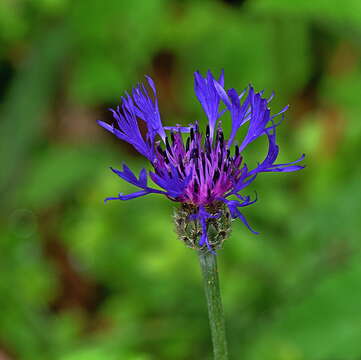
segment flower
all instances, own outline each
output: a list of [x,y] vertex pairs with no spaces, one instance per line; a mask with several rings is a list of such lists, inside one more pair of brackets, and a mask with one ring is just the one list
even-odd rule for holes
[[[211,252],[218,246],[209,240],[208,228],[216,223],[215,219],[238,218],[253,232],[240,208],[253,204],[256,200],[252,200],[248,197],[240,194],[261,172],[290,172],[299,170],[304,167],[296,164],[304,159],[304,154],[296,161],[280,164],[275,163],[280,149],[276,143],[276,128],[280,122],[275,123],[274,119],[286,111],[289,106],[285,107],[275,115],[271,115],[269,104],[273,96],[267,99],[263,97],[263,91],[257,93],[251,85],[239,94],[232,88],[225,91],[223,71],[217,80],[209,70],[205,78],[197,70],[194,74],[194,83],[195,93],[208,119],[205,133],[202,133],[197,122],[185,127],[179,125],[172,127],[163,127],[160,115],[155,85],[151,77],[146,77],[149,86],[153,93],[152,98],[143,83],[134,88],[131,95],[127,94],[122,98],[121,106],[115,110],[111,109],[115,122],[111,125],[99,120],[99,125],[133,146],[140,153],[148,159],[154,170],[147,172],[143,167],[138,177],[123,163],[123,170],[110,169],[126,181],[138,187],[139,191],[126,195],[120,194],[115,197],[110,197],[104,200],[128,200],[154,193],[164,195],[173,201],[182,203],[182,213],[185,217],[177,226],[183,222],[199,224],[199,229],[194,233],[201,236],[196,246],[207,247]],[[263,135],[268,141],[268,152],[264,160],[253,169],[249,169],[243,158],[243,150],[255,140]],[[230,113],[232,124],[229,138],[225,139],[220,118],[227,112]],[[243,126],[248,126],[246,136],[236,145],[237,132]],[[139,130],[138,119],[142,120],[147,125],[147,132],[144,138]],[[148,185],[148,176],[159,187],[155,188]],[[224,109],[220,110],[220,103],[224,103]]]

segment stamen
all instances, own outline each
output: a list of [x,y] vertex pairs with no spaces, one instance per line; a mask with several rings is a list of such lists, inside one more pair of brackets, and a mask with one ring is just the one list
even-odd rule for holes
[[165,153],[161,147],[160,145],[157,146],[157,150],[163,157],[165,154]]
[[240,152],[239,153],[239,148],[237,144],[235,147],[235,157],[237,158],[238,157]]
[[190,130],[190,137],[193,142],[194,139],[194,131],[193,126]]
[[215,184],[219,178],[220,174],[219,170],[217,169],[214,174],[213,179],[213,183]]
[[210,152],[211,150],[211,148],[209,136],[207,138],[206,136],[205,143],[205,148],[206,152]]
[[195,181],[194,184],[194,192],[198,194],[199,189],[199,185],[197,181]]
[[205,155],[203,151],[201,154],[202,165],[204,170],[205,170],[206,166]]
[[169,153],[172,153],[172,150],[169,143],[168,137],[165,137],[165,139],[166,147]]
[[195,168],[198,179],[200,180],[200,173],[198,161],[195,163]]
[[182,178],[184,174],[182,174],[180,170],[177,168],[176,169],[176,170],[178,174],[179,177]]
[[221,131],[220,129],[219,134],[220,147],[223,148],[224,142],[224,137],[222,129]]
[[198,148],[194,148],[191,153],[190,159],[191,158],[198,158],[199,153],[198,152]]
[[207,191],[207,198],[210,199],[211,197],[211,190],[208,186]]
[[186,152],[190,151],[189,150],[190,144],[190,139],[188,136],[186,143]]
[[185,175],[185,170],[181,155],[179,153],[178,159],[179,165],[181,170],[184,175]]
[[212,162],[211,153],[212,152],[206,152],[206,155],[209,161]]

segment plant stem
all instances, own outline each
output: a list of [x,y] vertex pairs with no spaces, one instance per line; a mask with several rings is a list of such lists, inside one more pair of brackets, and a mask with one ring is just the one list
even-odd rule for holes
[[225,326],[223,310],[220,291],[216,255],[206,250],[198,251],[202,272],[205,291],[208,308],[209,319],[213,344],[214,358],[216,360],[227,360],[228,358],[227,346],[225,330]]

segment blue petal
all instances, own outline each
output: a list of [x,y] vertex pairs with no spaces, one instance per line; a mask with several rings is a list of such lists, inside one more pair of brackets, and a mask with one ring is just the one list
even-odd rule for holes
[[109,197],[104,200],[104,202],[106,202],[112,200],[129,200],[147,195],[151,193],[151,191],[143,190],[141,191],[140,191],[126,195],[124,195],[120,193],[118,196],[119,197]]
[[262,99],[260,94],[255,94],[251,93],[251,87],[250,92],[251,116],[249,120],[249,125],[247,133],[239,148],[241,152],[248,144],[249,144],[265,133],[265,129],[268,122],[271,120],[270,115],[270,111],[267,106],[267,99]]
[[214,85],[217,92],[220,97],[228,109],[231,110],[232,106],[232,104],[226,92],[221,84],[214,80]]
[[272,134],[267,131],[267,135],[269,142],[269,146],[268,153],[264,161],[251,171],[249,173],[250,176],[256,174],[260,172],[289,172],[296,171],[300,170],[304,168],[304,166],[296,165],[292,165],[299,162],[303,160],[305,156],[304,154],[297,160],[289,163],[281,164],[274,164],[277,158],[279,152],[279,148],[276,144],[275,135],[275,129],[272,130],[274,131]]
[[169,193],[159,190],[151,188],[147,186],[147,173],[145,169],[142,169],[139,174],[139,180],[133,173],[126,164],[123,164],[123,171],[118,170],[113,168],[111,168],[112,171],[124,180],[131,184],[137,186],[143,190],[132,194],[126,195],[119,194],[119,197],[114,197],[108,198],[105,200],[127,200],[152,193],[162,194],[165,195],[169,195]]
[[[216,81],[209,69],[206,76],[204,79],[198,71],[194,73],[194,89],[197,97],[202,106],[204,111],[208,117],[210,130],[210,138],[213,139],[215,129],[217,120],[220,115],[218,110],[220,101],[220,97],[215,87],[214,81]],[[220,86],[224,83],[224,73],[223,70],[219,78]]]
[[242,203],[236,200],[228,200],[224,198],[220,198],[219,200],[223,201],[228,207],[230,211],[232,218],[239,218],[251,232],[255,234],[259,234],[259,233],[253,230],[250,226],[245,217],[238,209],[238,207],[242,207],[250,205],[257,201],[257,197],[254,201],[250,201],[250,197],[247,197],[245,201],[242,202]]
[[189,133],[191,128],[192,127],[185,127],[178,125],[180,126],[165,126],[164,128],[165,130],[176,131],[178,132],[179,131],[183,133]]
[[192,215],[191,218],[194,220],[198,219],[200,223],[202,228],[202,233],[199,244],[201,246],[206,245],[208,249],[211,253],[215,254],[215,252],[212,248],[208,240],[207,225],[207,219],[210,218],[216,218],[217,216],[212,215],[207,212],[203,206],[199,206],[198,213]]
[[232,191],[232,193],[237,193],[243,189],[244,188],[251,184],[255,179],[257,175],[258,174],[256,174],[252,176],[246,181],[240,179]]
[[[121,98],[122,102],[121,110],[119,105],[116,110],[110,109],[119,129],[112,126],[101,121],[98,121],[98,124],[118,137],[134,146],[138,152],[147,157],[150,161],[154,161],[154,142],[156,134],[159,134],[164,141],[166,135],[161,120],[158,105],[156,90],[154,82],[149,76],[146,76],[149,85],[153,92],[154,100],[150,97],[144,84],[140,84],[132,90],[132,97],[128,94]],[[146,122],[148,128],[147,141],[144,140],[139,129],[137,118],[139,118]]]
[[128,139],[126,135],[125,135],[120,131],[113,126],[115,125],[110,125],[100,120],[97,120],[97,123],[102,127],[108,131],[112,133],[122,140],[128,142]]
[[263,172],[292,172],[304,169],[306,167],[304,166],[300,166],[296,165],[290,166],[282,166],[272,165],[274,166],[267,169],[263,170]]
[[[274,115],[272,116],[272,120],[273,119],[287,111],[289,109],[289,105],[286,105],[283,109]],[[269,103],[269,100],[268,101]]]
[[111,170],[120,177],[126,181],[136,186],[139,186],[140,183],[136,176],[133,173],[126,164],[123,164],[123,172],[114,168],[111,167]]
[[146,187],[147,185],[147,173],[145,169],[143,168],[140,173],[139,176],[139,182],[141,186]]
[[152,100],[143,84],[139,85],[133,89],[132,94],[136,107],[137,114],[141,119],[147,123],[148,131],[150,134],[151,141],[153,142],[156,134],[158,133],[164,141],[166,136],[161,120],[158,104],[156,89],[154,82],[149,76],[146,76],[148,83],[151,88],[153,92],[154,100]]
[[235,209],[236,213],[236,217],[238,217],[244,224],[253,234],[257,235],[260,233],[256,231],[255,231],[251,228],[244,215],[237,209]]
[[159,186],[166,190],[167,195],[171,196],[172,198],[176,198],[184,193],[185,189],[188,185],[192,177],[192,171],[185,179],[181,179],[175,167],[171,164],[171,175],[166,171],[162,173],[157,174],[152,172],[149,173],[152,180]]
[[227,93],[222,85],[214,81],[214,85],[217,92],[231,114],[232,122],[232,130],[229,139],[227,143],[228,147],[230,147],[235,137],[240,126],[250,119],[249,115],[250,111],[250,101],[253,95],[253,89],[251,86],[249,89],[249,94],[241,106],[240,100],[243,96],[246,90],[246,88],[239,96],[235,89],[229,89]]
[[153,147],[145,142],[140,132],[133,106],[131,98],[122,98],[123,102],[122,107],[123,115],[118,106],[116,110],[110,109],[117,124],[119,128],[118,130],[114,125],[110,125],[102,121],[97,121],[99,125],[112,133],[122,140],[127,142],[131,144],[137,151],[146,157],[152,162],[154,158],[154,152]]

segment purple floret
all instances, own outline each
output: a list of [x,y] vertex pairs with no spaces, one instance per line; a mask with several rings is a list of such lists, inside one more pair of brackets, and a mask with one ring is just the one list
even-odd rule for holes
[[[153,171],[141,170],[138,179],[127,166],[123,164],[123,171],[112,169],[118,176],[141,189],[135,193],[108,198],[105,200],[127,200],[153,193],[162,194],[174,201],[191,205],[196,209],[191,220],[198,220],[202,229],[200,245],[206,244],[209,248],[207,236],[207,220],[217,216],[206,211],[218,203],[224,203],[228,208],[233,218],[238,218],[254,233],[239,208],[250,205],[256,201],[240,194],[261,172],[290,172],[299,170],[305,167],[297,164],[304,159],[304,154],[296,161],[280,164],[275,163],[280,149],[276,143],[276,128],[280,122],[275,123],[273,119],[287,111],[288,105],[278,113],[272,116],[268,106],[273,96],[268,99],[262,97],[263,92],[256,93],[251,85],[239,94],[235,89],[225,90],[223,71],[217,81],[209,70],[205,78],[198,72],[194,73],[196,95],[208,119],[208,124],[204,133],[201,132],[197,122],[185,127],[179,125],[171,127],[163,127],[159,111],[156,90],[153,80],[147,76],[147,81],[153,92],[154,98],[150,97],[145,86],[141,84],[132,90],[132,96],[128,95],[122,98],[122,107],[112,111],[115,121],[112,126],[99,120],[100,125],[121,139],[129,143],[150,161]],[[264,160],[253,169],[249,170],[242,155],[244,149],[255,140],[264,135],[268,140],[268,153]],[[226,112],[230,112],[232,124],[230,137],[225,139],[219,118]],[[239,141],[240,145],[234,145],[238,130],[244,125],[248,127],[245,137]],[[145,138],[141,135],[137,119],[144,121],[148,130]],[[147,178],[148,174],[151,179],[161,190],[148,186]],[[225,109],[220,111],[221,101],[225,105]]]

